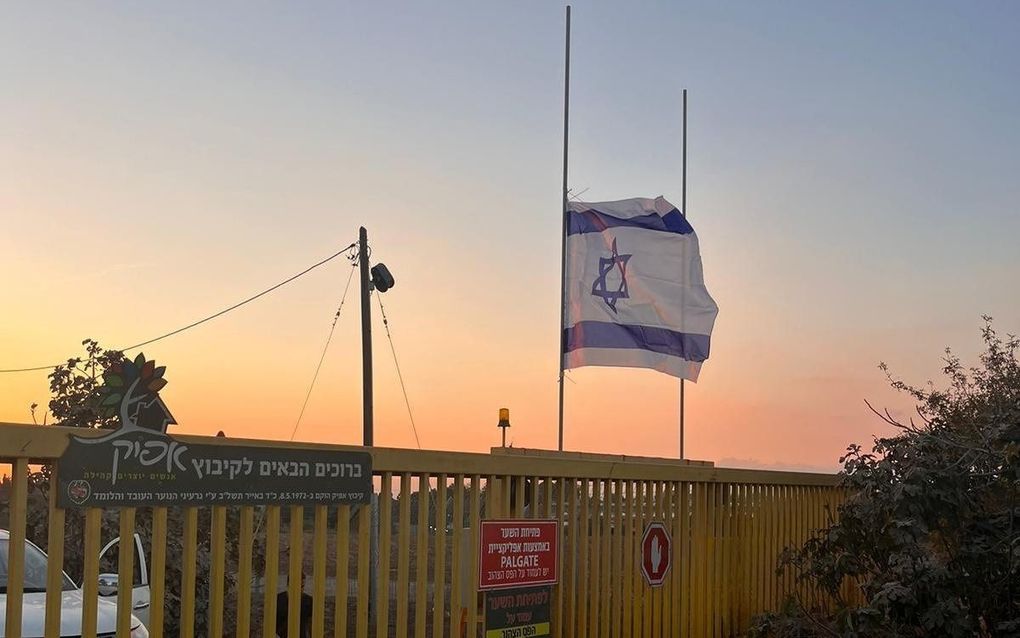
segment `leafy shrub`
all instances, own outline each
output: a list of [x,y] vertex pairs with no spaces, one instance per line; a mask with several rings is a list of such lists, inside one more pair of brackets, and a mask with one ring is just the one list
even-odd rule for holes
[[843,458],[842,480],[850,496],[839,509],[838,521],[800,548],[786,553],[784,563],[832,597],[827,608],[813,608],[802,599],[792,598],[780,612],[757,618],[752,636],[1020,636],[1020,365],[1017,358],[1018,338],[1001,339],[986,316],[982,335],[985,347],[979,366],[968,368],[947,348],[943,370],[948,386],[938,390],[932,382],[920,388],[889,376],[892,386],[917,401],[917,416],[904,423],[886,411],[877,415],[901,431],[895,436],[876,439],[871,452],[852,444]]

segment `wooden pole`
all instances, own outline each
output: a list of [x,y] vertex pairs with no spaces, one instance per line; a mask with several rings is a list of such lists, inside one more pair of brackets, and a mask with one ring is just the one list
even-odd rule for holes
[[[359,233],[358,254],[360,273],[363,373],[363,445],[371,448],[374,444],[373,368],[371,332],[371,306],[370,301],[371,289],[369,255],[367,230],[360,226]],[[378,564],[378,512],[379,502],[373,490],[368,517],[370,566],[368,570],[368,596],[365,601],[368,608],[370,622],[375,620],[376,604],[376,568]],[[358,517],[365,517],[367,512],[360,512]],[[362,598],[359,592],[359,605]],[[383,485],[384,494],[387,486]]]
[[363,446],[373,446],[373,388],[371,322],[369,259],[366,228],[361,227],[359,231],[359,241],[358,248],[360,272],[360,281],[363,367]]

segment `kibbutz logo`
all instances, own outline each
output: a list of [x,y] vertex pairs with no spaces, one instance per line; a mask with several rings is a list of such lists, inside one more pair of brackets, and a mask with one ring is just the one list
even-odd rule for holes
[[101,416],[118,418],[120,426],[110,434],[97,438],[75,438],[79,443],[91,445],[109,442],[113,449],[111,483],[116,484],[120,462],[134,459],[143,467],[165,465],[167,473],[176,470],[187,471],[182,458],[188,447],[166,435],[167,426],[177,423],[158,393],[167,385],[164,375],[166,366],[156,366],[154,360],[147,360],[141,352],[132,360],[127,359],[113,364],[103,374],[104,382],[100,389],[99,408]]

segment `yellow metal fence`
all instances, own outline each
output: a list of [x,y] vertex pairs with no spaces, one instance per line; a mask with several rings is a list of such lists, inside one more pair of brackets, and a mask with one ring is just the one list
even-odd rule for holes
[[[843,495],[833,475],[725,469],[653,459],[540,454],[477,454],[221,439],[217,443],[371,452],[378,500],[376,506],[246,507],[86,509],[85,513],[57,508],[54,489],[49,489],[49,505],[33,516],[45,516],[46,538],[31,538],[48,552],[47,591],[60,591],[70,519],[82,521],[83,637],[96,637],[100,542],[113,517],[121,539],[144,530],[151,591],[149,634],[159,638],[172,626],[180,636],[276,636],[278,590],[288,591],[288,636],[298,637],[302,588],[312,596],[312,636],[476,637],[481,634],[482,610],[478,603],[479,520],[490,518],[540,518],[560,521],[560,583],[552,588],[552,635],[570,637],[730,636],[743,634],[754,614],[777,609],[790,593],[821,605],[823,597],[797,581],[790,570],[777,573],[778,556],[785,547],[798,546],[830,521]],[[12,477],[7,494],[9,549],[5,637],[21,637],[25,529],[40,529],[39,521],[28,521],[31,469],[53,468],[72,431],[62,428],[0,424],[0,463],[11,463]],[[664,522],[672,538],[672,566],[662,587],[648,587],[640,571],[640,539],[647,523]],[[122,585],[117,594],[117,637],[130,638],[131,589]],[[120,543],[117,568],[120,583],[132,582],[135,557],[130,543]],[[51,594],[46,601],[45,636],[59,636],[61,597]],[[182,442],[212,442],[206,437],[180,436]],[[168,578],[168,561],[180,571],[180,579]],[[378,564],[372,565],[373,536],[376,532]]]

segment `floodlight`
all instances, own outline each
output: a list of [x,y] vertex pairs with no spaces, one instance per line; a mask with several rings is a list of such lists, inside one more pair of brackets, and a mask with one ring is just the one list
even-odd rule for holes
[[378,292],[383,293],[387,291],[394,286],[395,281],[392,275],[384,263],[379,263],[371,268],[371,281],[373,285]]

